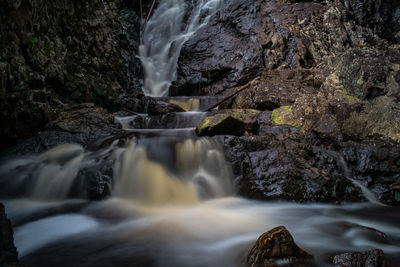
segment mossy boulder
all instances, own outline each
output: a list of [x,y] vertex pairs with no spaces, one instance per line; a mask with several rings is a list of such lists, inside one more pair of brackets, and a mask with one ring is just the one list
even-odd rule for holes
[[228,135],[234,135],[238,136],[246,133],[255,133],[259,126],[258,123],[257,118],[260,112],[256,110],[247,109],[243,110],[235,109],[237,110],[226,110],[222,113],[215,114],[207,116],[200,121],[196,128],[196,133],[201,136]]

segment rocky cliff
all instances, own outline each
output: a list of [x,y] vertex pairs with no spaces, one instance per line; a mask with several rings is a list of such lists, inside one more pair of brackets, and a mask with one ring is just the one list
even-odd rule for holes
[[42,127],[49,121],[58,119],[62,111],[70,104],[92,102],[99,106],[112,109],[124,93],[137,90],[141,72],[140,65],[135,57],[140,29],[140,19],[139,4],[134,1],[104,1],[100,0],[64,1],[21,0],[23,1],[3,1],[0,5],[0,124],[2,125],[1,138],[3,146],[10,145],[14,140],[31,135]]
[[223,10],[205,27],[185,45],[179,63],[179,76],[172,90],[174,94],[228,94],[243,85],[247,88],[220,106],[220,108],[255,109],[262,111],[259,121],[260,127],[258,132],[249,133],[263,136],[226,138],[224,142],[235,171],[240,192],[248,197],[264,199],[281,199],[307,201],[358,200],[361,193],[347,178],[356,179],[373,191],[383,202],[395,204],[400,202],[399,177],[400,106],[399,102],[400,82],[400,3],[396,1],[298,1],[294,0],[248,1],[224,1]]

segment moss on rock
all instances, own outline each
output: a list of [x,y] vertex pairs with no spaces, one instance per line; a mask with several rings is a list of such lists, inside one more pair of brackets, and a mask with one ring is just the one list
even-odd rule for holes
[[278,125],[289,125],[298,128],[302,127],[301,126],[300,120],[296,120],[293,115],[293,107],[290,105],[286,106],[283,106],[279,108],[273,110],[271,118],[273,124]]

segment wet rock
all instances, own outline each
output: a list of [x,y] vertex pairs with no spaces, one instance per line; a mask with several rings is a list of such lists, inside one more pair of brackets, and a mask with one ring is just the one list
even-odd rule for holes
[[373,140],[356,141],[347,139],[342,136],[330,138],[323,134],[311,133],[305,135],[297,129],[288,125],[272,126],[269,113],[260,113],[259,118],[260,128],[258,132],[261,136],[251,136],[231,137],[227,136],[215,137],[220,140],[225,149],[227,160],[232,164],[235,181],[239,194],[246,197],[264,200],[273,200],[277,199],[300,202],[311,202],[309,201],[340,203],[341,202],[366,201],[365,197],[358,186],[351,182],[351,178],[367,188],[376,200],[389,205],[400,205],[400,178],[399,174],[400,150],[399,144],[389,139],[385,140]]
[[98,139],[104,138],[108,136],[118,134],[122,132],[119,125],[115,124],[113,115],[108,113],[105,109],[98,107],[91,103],[84,103],[86,104],[81,104],[66,106],[58,115],[58,119],[50,122],[39,132],[35,135],[27,139],[21,141],[15,146],[3,152],[3,155],[39,153],[61,144],[70,143],[76,143],[86,147],[92,142]]
[[395,77],[399,76],[400,66],[400,53],[398,49],[389,47],[382,50],[378,49],[364,48],[351,49],[344,53],[337,68],[338,77],[340,81],[348,91],[350,95],[354,96],[362,100],[370,100],[386,94],[397,99],[400,99],[400,86]]
[[391,205],[400,205],[400,190],[395,186],[400,183],[400,163],[400,147],[399,143],[389,140],[365,140],[361,142],[350,141],[340,142],[341,149],[340,150],[349,170],[351,176],[355,179],[361,182],[370,189],[372,193],[376,196],[379,201]]
[[313,260],[313,256],[309,254],[297,246],[288,230],[283,225],[278,227],[274,228],[260,236],[251,250],[247,258],[247,262],[251,267],[256,266],[307,266]]
[[395,1],[378,1],[369,0],[365,1],[355,0],[346,0],[344,2],[346,7],[349,11],[358,25],[367,27],[372,30],[373,33],[393,41],[397,41],[395,37],[399,31],[400,26],[400,22],[396,19],[398,15],[399,9],[399,3]]
[[212,17],[209,23],[203,27],[189,40],[184,45],[182,49],[178,64],[178,79],[173,84],[170,90],[170,95],[201,95],[208,94],[210,91],[217,92],[233,86],[242,84],[250,80],[259,74],[260,67],[262,66],[261,51],[261,47],[256,37],[256,31],[258,27],[257,14],[261,4],[257,1],[245,0],[238,0],[232,1],[224,0],[222,4],[222,10]]
[[150,115],[160,115],[169,113],[174,112],[182,112],[186,111],[183,108],[176,104],[157,100],[156,100],[149,97],[147,99],[147,113]]
[[18,263],[18,253],[16,248],[14,245],[13,232],[10,220],[6,217],[5,209],[2,203],[0,203],[0,266],[23,266]]
[[263,136],[219,137],[225,149],[227,160],[232,164],[235,181],[238,190],[238,194],[250,198],[264,200],[283,200],[299,202],[328,202],[339,203],[345,201],[365,201],[360,189],[350,182],[338,168],[335,161],[331,159],[336,169],[330,169],[330,165],[326,166],[326,162],[321,163],[309,142],[296,133],[287,132],[286,134],[267,134]]
[[299,94],[306,92],[312,94],[317,90],[314,87],[307,85],[301,83],[302,79],[306,79],[310,75],[310,71],[298,71],[286,69],[285,70],[273,71],[263,74],[260,79],[254,81],[249,88],[238,94],[238,95],[234,100],[233,107],[240,108],[248,108],[262,110],[273,110],[281,106],[290,105],[294,103]]
[[134,42],[123,45],[122,39],[133,39],[140,34],[140,18],[135,11],[138,5],[121,0],[105,1],[96,0],[72,2],[63,0],[47,2],[35,0],[31,1],[1,1],[0,6],[0,120],[2,127],[0,148],[11,146],[18,139],[32,135],[48,122],[55,119],[61,103],[66,104],[92,102],[104,107],[111,108],[117,100],[117,95],[125,91],[134,91],[141,87],[137,80],[141,75],[140,64],[135,57],[137,46]]
[[334,256],[332,263],[333,263],[335,267],[385,267],[386,265],[384,258],[384,252],[380,249],[373,249],[368,251],[362,252],[351,252],[338,255]]
[[[86,168],[80,170],[77,176],[77,181],[85,181],[85,185],[87,195],[82,197],[92,200],[102,200],[110,196],[111,194],[113,182],[113,167],[115,163],[115,160],[108,159],[99,159],[97,165]],[[82,192],[82,190],[77,190],[77,192]]]
[[259,112],[255,110],[224,110],[224,112],[213,115],[209,115],[202,119],[196,128],[196,133],[201,136],[210,136],[227,134],[232,135],[242,135],[246,133],[255,133],[258,128],[258,124],[257,119]]

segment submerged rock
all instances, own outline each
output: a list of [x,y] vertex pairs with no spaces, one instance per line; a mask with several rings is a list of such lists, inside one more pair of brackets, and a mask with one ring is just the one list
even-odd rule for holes
[[362,252],[351,252],[338,255],[334,256],[332,263],[333,263],[335,267],[385,267],[386,265],[383,251],[380,249],[373,249],[368,251]]
[[247,263],[252,267],[260,266],[258,267],[287,266],[307,266],[313,260],[313,256],[309,254],[297,246],[288,230],[283,226],[279,226],[268,231],[260,236],[248,255]]
[[257,118],[259,114],[259,111],[253,110],[226,110],[221,113],[210,115],[202,119],[198,125],[196,129],[196,133],[201,136],[210,136],[227,134],[230,135],[242,135],[246,133],[255,133],[258,128]]

